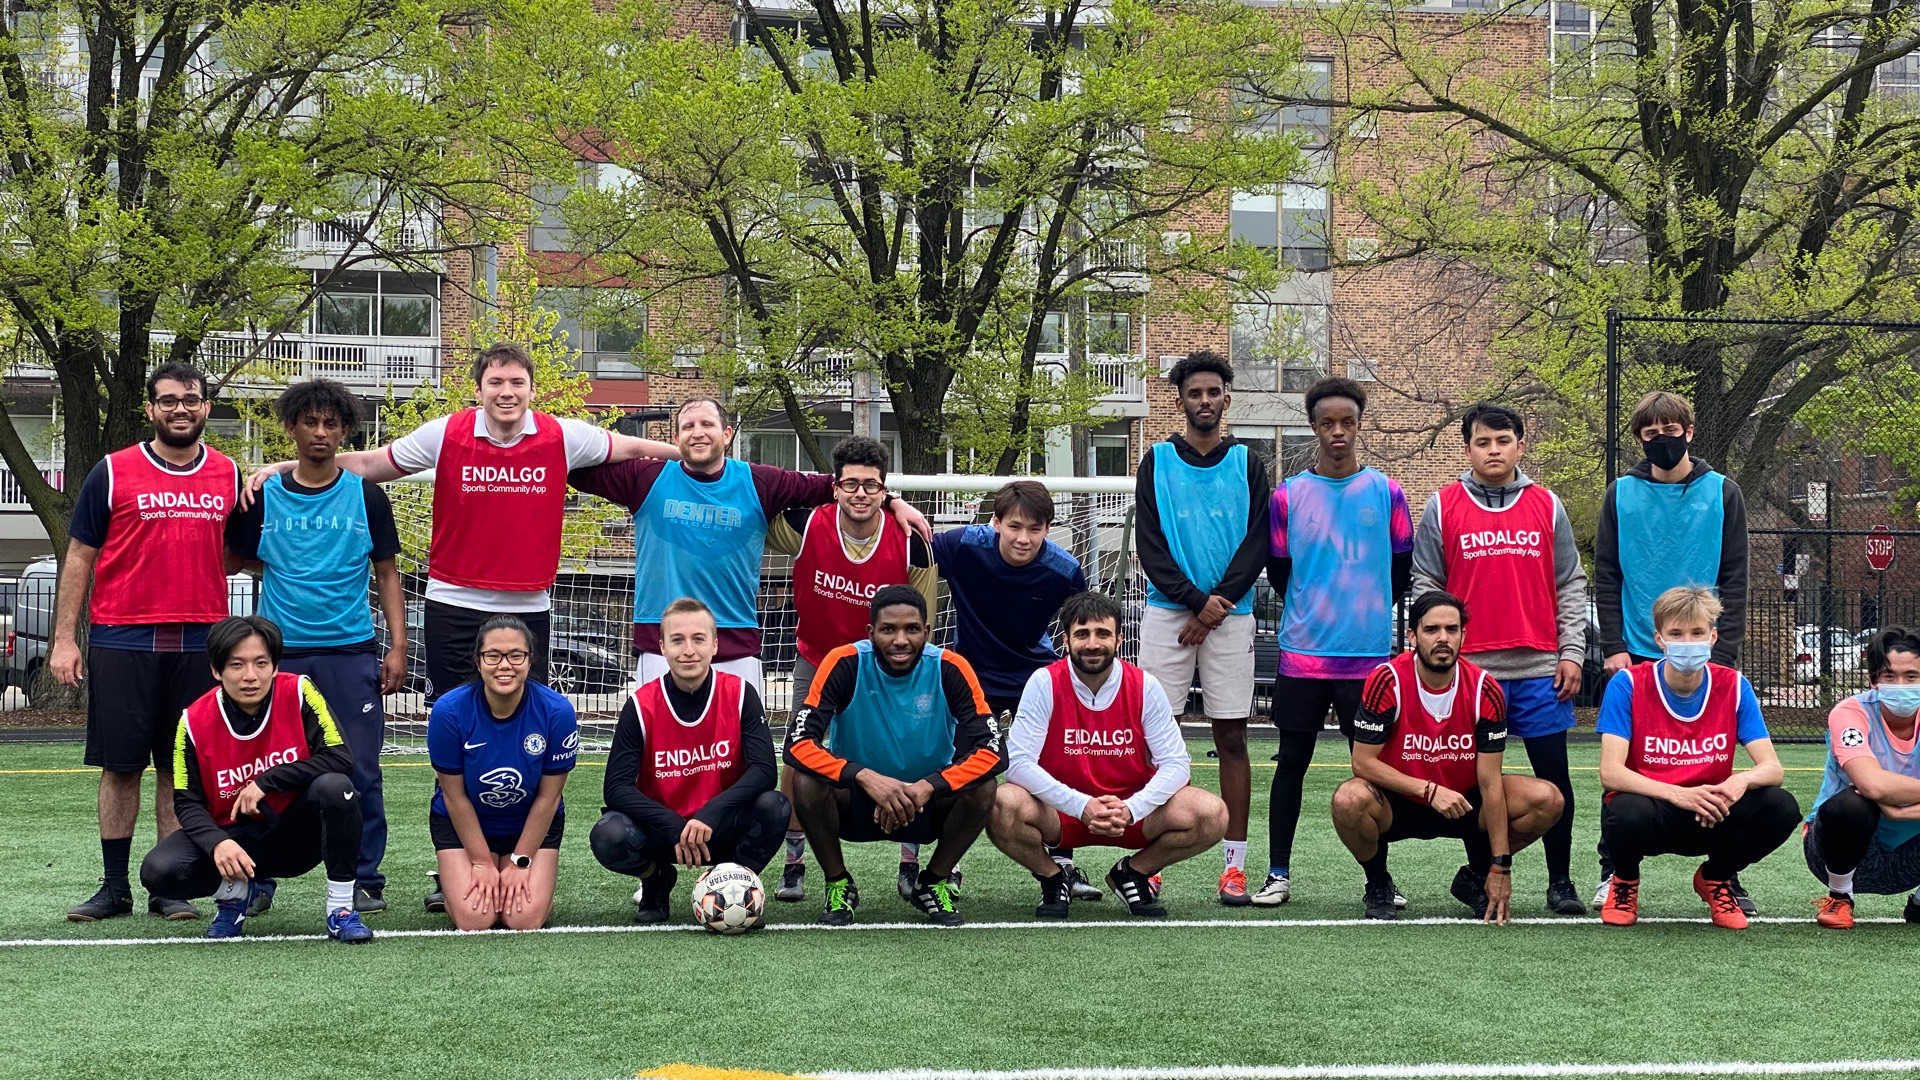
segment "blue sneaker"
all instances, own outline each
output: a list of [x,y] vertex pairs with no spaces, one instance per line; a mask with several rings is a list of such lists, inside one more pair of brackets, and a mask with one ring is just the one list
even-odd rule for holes
[[361,920],[358,913],[350,908],[340,908],[329,914],[326,921],[327,937],[349,944],[365,943],[373,939],[373,932]]
[[246,918],[247,900],[238,899],[218,902],[216,915],[206,932],[205,937],[211,939],[221,939],[240,938],[244,933],[244,922]]

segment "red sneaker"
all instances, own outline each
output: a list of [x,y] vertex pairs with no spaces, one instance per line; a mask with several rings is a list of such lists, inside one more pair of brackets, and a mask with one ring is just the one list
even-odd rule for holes
[[1853,911],[1854,903],[1852,897],[1836,897],[1830,894],[1813,901],[1817,909],[1816,920],[1820,926],[1837,929],[1851,929],[1854,925]]
[[1610,879],[1608,891],[1601,907],[1601,919],[1604,924],[1616,926],[1629,926],[1637,923],[1637,904],[1639,884],[1638,880],[1628,880],[1616,875]]
[[1745,929],[1748,925],[1748,916],[1741,910],[1731,880],[1710,881],[1697,869],[1693,879],[1693,889],[1708,905],[1712,924],[1718,927],[1730,929]]
[[1225,906],[1249,906],[1251,901],[1247,888],[1245,872],[1239,867],[1228,867],[1222,874],[1219,880],[1219,890],[1218,895],[1219,903]]

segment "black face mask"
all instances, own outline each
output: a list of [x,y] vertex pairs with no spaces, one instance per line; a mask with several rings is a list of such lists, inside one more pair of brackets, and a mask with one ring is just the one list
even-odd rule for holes
[[1685,435],[1669,435],[1661,434],[1643,442],[1643,449],[1646,459],[1655,467],[1664,470],[1674,469],[1688,453],[1689,441]]

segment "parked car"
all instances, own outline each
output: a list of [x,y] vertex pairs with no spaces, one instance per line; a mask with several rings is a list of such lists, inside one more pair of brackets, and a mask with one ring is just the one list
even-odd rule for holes
[[[612,634],[630,634],[630,623],[613,626],[574,616],[556,615],[550,619],[548,686],[564,694],[621,692],[632,682],[632,667],[621,654],[603,643]],[[429,683],[420,645],[424,640],[424,607],[422,601],[410,601],[406,607],[407,636],[413,645],[407,681],[401,692],[426,694]],[[376,634],[383,655],[390,642],[383,611],[374,610]]]
[[17,579],[0,579],[0,693],[13,685],[13,658],[15,647],[13,631],[13,611],[16,601],[18,586]]
[[[17,581],[12,608],[12,649],[7,664],[7,681],[26,690],[31,704],[33,686],[49,655],[56,597],[57,565],[52,556],[30,563]],[[256,606],[258,581],[248,573],[236,573],[228,577],[228,608],[231,615],[251,614]]]
[[[1796,683],[1805,684],[1818,683],[1823,673],[1844,677],[1855,676],[1863,670],[1863,647],[1859,632],[1837,627],[1801,626],[1795,632],[1794,678]],[[1824,633],[1827,656],[1823,669],[1822,640]]]

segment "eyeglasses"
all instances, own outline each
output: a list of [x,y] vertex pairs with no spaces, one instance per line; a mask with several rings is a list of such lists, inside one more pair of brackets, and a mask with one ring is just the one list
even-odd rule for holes
[[863,492],[869,494],[878,494],[885,490],[885,485],[883,481],[870,479],[862,480],[849,478],[836,481],[833,486],[838,490],[847,494],[853,494]]
[[504,664],[514,667],[519,667],[525,665],[531,657],[531,653],[524,650],[517,650],[505,652],[490,650],[479,653],[478,659],[484,665],[491,667],[497,667]]
[[151,403],[161,411],[174,411],[182,408],[189,410],[197,409],[206,403],[206,399],[198,395],[177,396],[169,395],[158,397]]

